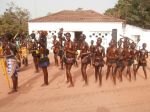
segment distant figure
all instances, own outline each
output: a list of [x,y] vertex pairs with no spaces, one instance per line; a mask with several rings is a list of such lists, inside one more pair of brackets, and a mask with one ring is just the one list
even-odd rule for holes
[[74,42],[74,48],[76,53],[75,54],[75,64],[74,64],[77,68],[78,66],[78,64],[77,57],[79,53],[78,52],[78,43],[76,42]]
[[32,39],[35,39],[36,36],[33,30],[32,33],[30,35]]
[[22,63],[26,66],[28,66],[28,51],[27,44],[24,42],[22,42],[21,49],[20,48],[21,53]]
[[63,30],[65,29],[61,28],[60,29],[58,33],[58,35],[60,46],[59,53],[58,54],[60,58],[61,69],[63,69],[63,61],[64,49],[63,50],[64,46],[63,41],[65,41],[65,38],[63,38]]
[[91,40],[90,50],[91,56],[91,65],[95,63],[93,63],[94,59],[94,51],[95,45],[94,47],[94,42],[95,41]]
[[136,71],[136,73],[141,65],[143,68],[144,73],[145,77],[145,79],[147,79],[147,75],[146,71],[147,61],[146,59],[148,58],[148,51],[146,49],[146,45],[147,47],[146,43],[143,43],[142,47],[143,48],[139,50],[138,54],[139,62],[138,60],[138,65]]
[[56,40],[56,35],[54,35],[53,38],[53,47],[52,45],[53,49],[54,57],[56,67],[57,66],[59,66],[58,58],[59,48],[60,50],[60,45],[59,41]]
[[40,45],[36,42],[33,42],[31,48],[30,52],[32,53],[33,60],[37,74],[39,71],[39,66],[38,65],[40,56],[39,51],[39,46],[37,45]]

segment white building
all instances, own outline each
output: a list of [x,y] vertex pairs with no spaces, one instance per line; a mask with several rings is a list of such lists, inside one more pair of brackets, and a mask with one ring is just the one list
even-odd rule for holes
[[[95,41],[98,37],[101,37],[103,39],[103,43],[102,43],[105,48],[107,48],[112,36],[117,40],[122,37],[119,35],[124,35],[130,37],[131,37],[134,39],[140,36],[143,43],[144,42],[148,42],[148,35],[150,34],[150,30],[144,30],[133,26],[127,25],[125,25],[125,23],[123,20],[108,16],[100,14],[94,11],[90,10],[81,10],[73,11],[69,10],[65,10],[57,13],[56,13],[43,17],[35,19],[29,21],[29,26],[28,24],[29,29],[29,33],[30,35],[32,31],[35,31],[36,32],[40,30],[44,30],[48,32],[47,40],[48,44],[48,48],[50,49],[52,45],[52,35],[56,35],[57,37],[57,34],[60,28],[62,28],[64,29],[64,33],[66,32],[70,32],[71,34],[71,39],[78,38],[81,33],[84,33],[86,36],[86,40],[90,45],[90,41],[93,40]],[[148,48],[150,52],[150,45],[148,45]]]
[[138,45],[138,49],[142,48],[142,44],[145,43],[147,43],[147,48],[149,52],[150,50],[150,30],[143,29],[135,26],[130,25],[126,25],[125,30],[125,32],[124,32],[126,36],[131,38],[132,39],[136,42],[138,37],[140,38],[140,41]]

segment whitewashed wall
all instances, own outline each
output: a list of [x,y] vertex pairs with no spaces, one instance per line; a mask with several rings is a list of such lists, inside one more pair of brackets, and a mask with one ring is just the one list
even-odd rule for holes
[[142,48],[142,44],[145,43],[147,43],[147,48],[149,52],[150,50],[150,30],[148,30],[137,27],[130,25],[126,25],[125,34],[125,36],[127,36],[133,39],[135,38],[133,38],[135,34],[136,35],[139,35],[140,37],[140,41],[138,45],[138,48]]
[[[51,22],[44,23],[40,22],[42,23],[35,23],[37,22],[30,23],[30,21],[28,26],[29,28],[29,33],[30,35],[33,30],[35,31],[42,30],[51,31],[51,33],[48,34],[48,49],[49,47],[49,50],[52,45],[51,42],[52,44],[52,31],[56,36],[60,28],[64,28],[64,32],[70,32],[71,34],[71,38],[73,41],[74,37],[74,32],[77,31],[81,31],[87,36],[86,40],[90,45],[90,41],[92,40],[96,41],[96,39],[97,37],[94,37],[97,35],[99,36],[98,37],[100,37],[104,36],[103,39],[103,43],[102,43],[105,48],[109,47],[108,46],[108,44],[111,39],[112,29],[117,29],[117,34],[119,39],[120,34],[123,34],[123,31],[122,22],[104,22],[100,23],[96,22],[87,22],[81,23],[70,22],[64,23],[66,22],[62,22],[54,23],[56,22],[50,23]],[[95,33],[95,35],[95,36],[94,36],[91,34]],[[99,35],[97,34],[99,33],[101,33],[101,35]],[[91,38],[90,35],[92,35],[93,36]]]

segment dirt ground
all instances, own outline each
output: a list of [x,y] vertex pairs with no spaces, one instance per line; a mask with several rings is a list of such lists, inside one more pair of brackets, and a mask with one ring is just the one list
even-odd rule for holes
[[115,87],[110,76],[108,80],[105,79],[106,70],[106,66],[104,67],[103,72],[103,80],[102,87],[98,87],[98,83],[95,83],[94,71],[93,67],[89,65],[87,71],[89,82],[89,86],[83,86],[84,84],[81,74],[80,70],[80,66],[78,67],[73,67],[71,72],[72,72],[73,79],[75,83],[75,87],[69,89],[68,86],[65,82],[66,82],[65,70],[61,70],[60,67],[54,66],[53,56],[50,54],[51,64],[48,68],[49,76],[49,85],[45,87],[41,87],[43,80],[43,75],[41,69],[39,73],[35,73],[33,62],[31,56],[29,56],[29,66],[26,67],[22,66],[19,75],[19,85],[18,92],[14,94],[7,94],[10,90],[2,73],[0,69],[0,112],[150,112],[150,60],[147,68],[148,78],[147,80],[144,79],[144,75],[142,69],[140,68],[137,75],[137,80],[135,81],[133,77],[130,83],[124,72],[122,84],[118,79]]

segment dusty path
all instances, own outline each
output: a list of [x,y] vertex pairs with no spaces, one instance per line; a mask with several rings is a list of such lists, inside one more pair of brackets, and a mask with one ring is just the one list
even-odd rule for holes
[[0,112],[150,112],[150,63],[147,70],[148,74],[148,79],[145,81],[142,69],[139,70],[136,82],[133,80],[129,82],[124,74],[123,80],[123,84],[117,80],[117,84],[115,87],[112,82],[111,77],[106,82],[105,78],[106,66],[103,70],[103,83],[102,87],[98,87],[98,83],[95,83],[94,76],[94,69],[89,66],[88,68],[89,86],[85,87],[83,85],[80,69],[80,67],[73,67],[72,72],[75,83],[75,88],[68,88],[66,83],[65,70],[61,70],[57,67],[54,66],[53,59],[50,55],[51,60],[51,64],[48,69],[49,73],[49,85],[46,87],[40,87],[43,82],[43,78],[42,71],[36,74],[33,65],[31,55],[28,67],[22,67],[19,73],[19,90],[17,93],[9,95],[7,94],[9,90],[5,80],[2,74],[0,74]]

